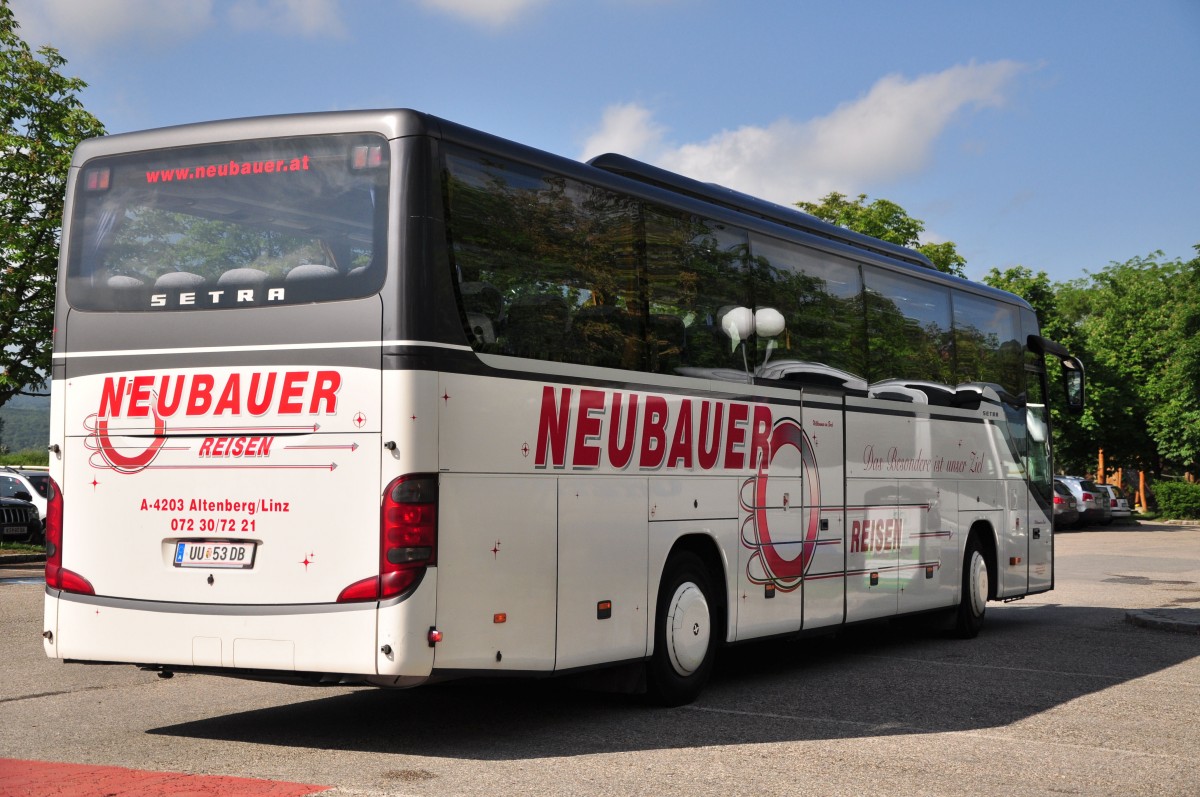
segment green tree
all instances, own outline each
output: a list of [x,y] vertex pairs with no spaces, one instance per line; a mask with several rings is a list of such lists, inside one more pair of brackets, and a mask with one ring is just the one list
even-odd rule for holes
[[1111,409],[1114,416],[1133,417],[1149,440],[1146,452],[1135,452],[1148,459],[1153,451],[1158,460],[1144,462],[1155,473],[1167,468],[1196,472],[1200,459],[1200,256],[1186,262],[1180,259],[1163,261],[1163,252],[1155,252],[1146,257],[1136,257],[1124,263],[1114,263],[1092,277],[1091,286],[1072,286],[1085,291],[1078,299],[1080,323],[1099,367],[1109,369],[1117,380],[1129,386],[1140,401]]
[[995,268],[990,269],[982,280],[988,285],[1021,296],[1032,306],[1036,314],[1043,335],[1065,344],[1069,330],[1063,321],[1057,302],[1057,288],[1044,271],[1034,272],[1025,266],[1014,266],[1002,272]]
[[[1058,423],[1056,444],[1059,468],[1085,473],[1095,468],[1097,449],[1104,448],[1107,466],[1134,467],[1158,474],[1188,470],[1196,472],[1200,457],[1200,256],[1189,261],[1163,259],[1161,251],[1120,263],[1113,263],[1101,271],[1066,283],[1052,284],[1044,273],[1017,266],[1004,272],[993,269],[984,277],[987,284],[1018,294],[1031,303],[1038,315],[1044,335],[1064,344],[1085,363],[1089,405],[1078,422]],[[1050,394],[1056,418],[1062,421],[1062,403],[1057,390]]]
[[4,118],[0,136],[0,339],[3,343],[0,378],[0,405],[30,386],[42,387],[50,366],[55,282],[67,172],[74,147],[83,139],[103,134],[103,127],[82,105],[77,95],[87,84],[60,73],[66,62],[53,47],[43,46],[35,54],[17,33],[18,26],[7,0],[0,0],[0,113]]
[[816,203],[804,201],[794,203],[802,210],[823,220],[884,241],[916,249],[928,258],[938,270],[963,277],[966,259],[959,254],[953,242],[933,243],[920,243],[920,235],[925,229],[924,221],[910,216],[900,205],[885,199],[876,199],[868,204],[866,194],[860,194],[853,200],[838,192],[831,192]]

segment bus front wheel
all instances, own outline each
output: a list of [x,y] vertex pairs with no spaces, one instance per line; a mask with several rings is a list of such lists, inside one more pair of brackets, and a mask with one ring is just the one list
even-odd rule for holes
[[973,532],[967,542],[963,563],[961,596],[957,611],[955,630],[957,636],[964,639],[975,638],[983,626],[989,591],[989,578],[987,562],[977,537]]
[[649,691],[652,698],[661,705],[676,706],[690,703],[698,696],[712,669],[718,639],[710,574],[699,557],[685,550],[675,554],[669,559],[660,584],[655,623],[655,645],[653,654],[647,666]]

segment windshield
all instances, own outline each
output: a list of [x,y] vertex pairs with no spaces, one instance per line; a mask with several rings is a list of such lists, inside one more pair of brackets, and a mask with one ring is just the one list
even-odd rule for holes
[[67,292],[70,305],[83,310],[156,312],[273,305],[352,298],[379,291],[385,266],[386,214],[388,150],[385,138],[358,134],[249,141],[144,152],[93,159],[85,164],[78,178],[70,236]]

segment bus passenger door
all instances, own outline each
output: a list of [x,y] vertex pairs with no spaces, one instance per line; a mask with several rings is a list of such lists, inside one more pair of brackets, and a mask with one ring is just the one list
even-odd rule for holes
[[740,534],[737,598],[737,640],[799,631],[802,625],[804,534],[803,483],[801,475],[799,451],[781,454],[777,452],[767,471],[738,479],[738,523]]
[[1028,524],[1030,532],[1028,558],[1028,587],[1030,592],[1044,591],[1053,588],[1053,487],[1050,456],[1050,434],[1044,369],[1038,368],[1032,371],[1027,370],[1027,398],[1026,417],[1028,446],[1025,467],[1029,491]]
[[805,443],[812,455],[805,462],[804,516],[808,522],[806,544],[807,565],[804,580],[804,629],[840,624],[845,618],[846,558],[845,498],[845,456],[844,449],[845,421],[844,400],[842,396],[816,394],[806,391],[802,411]]

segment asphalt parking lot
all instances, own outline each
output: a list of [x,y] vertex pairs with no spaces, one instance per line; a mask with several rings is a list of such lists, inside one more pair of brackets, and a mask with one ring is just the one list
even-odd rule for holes
[[[990,604],[985,631],[974,641],[953,640],[916,621],[856,628],[833,638],[752,644],[727,650],[708,690],[691,706],[669,710],[647,708],[634,698],[577,690],[557,681],[460,683],[403,691],[339,688],[313,689],[184,675],[166,681],[129,667],[68,665],[44,658],[40,641],[42,589],[35,570],[0,569],[0,717],[0,754],[6,758],[256,778],[328,786],[330,795],[663,794],[716,795],[755,793],[957,795],[1200,795],[1200,637],[1189,623],[1200,609],[1200,527],[1142,524],[1056,535],[1056,590],[1012,604]],[[1177,623],[1174,628],[1136,623],[1137,616],[1156,613]],[[0,794],[5,780],[20,764],[0,766]]]

